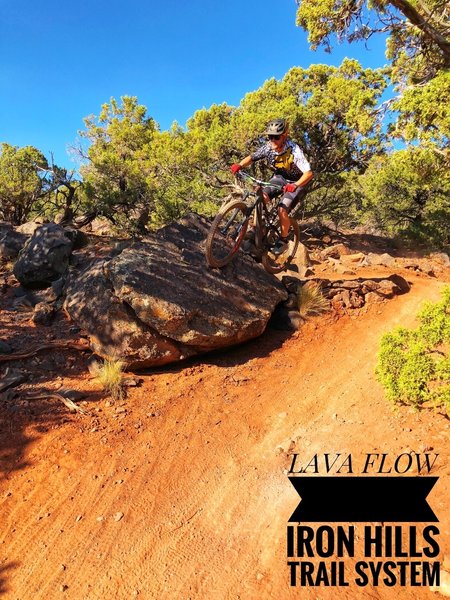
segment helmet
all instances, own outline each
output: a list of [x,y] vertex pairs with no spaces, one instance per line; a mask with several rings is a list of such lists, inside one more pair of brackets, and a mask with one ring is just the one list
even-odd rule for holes
[[287,131],[287,124],[285,119],[279,118],[280,119],[275,119],[269,122],[266,129],[265,133],[268,135],[281,135]]

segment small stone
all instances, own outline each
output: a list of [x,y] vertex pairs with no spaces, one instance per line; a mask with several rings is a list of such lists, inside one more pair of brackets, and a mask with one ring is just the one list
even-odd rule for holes
[[77,522],[81,521],[83,517],[82,515],[78,515],[76,518],[76,522]]
[[100,362],[96,360],[91,360],[88,364],[88,368],[89,372],[93,377],[97,377],[101,366]]
[[120,512],[118,512],[113,515],[113,520],[117,522],[121,520],[124,516],[124,513]]
[[64,584],[60,586],[60,590],[61,592],[65,592],[69,587],[68,585]]
[[125,377],[122,382],[123,386],[128,387],[135,387],[139,385],[139,384],[142,380],[138,378],[134,377]]
[[83,399],[87,397],[89,393],[81,391],[78,390],[65,388],[61,387],[58,392],[65,397],[75,402]]
[[34,323],[41,325],[50,325],[55,313],[55,308],[49,304],[45,302],[40,302],[35,305],[34,309],[34,313],[32,319]]
[[420,448],[420,451],[424,453],[427,452],[432,451],[434,447],[423,444]]

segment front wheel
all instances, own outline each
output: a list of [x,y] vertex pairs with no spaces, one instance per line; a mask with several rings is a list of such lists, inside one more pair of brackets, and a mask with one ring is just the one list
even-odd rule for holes
[[249,221],[249,217],[247,214],[248,208],[244,201],[234,200],[222,207],[212,223],[206,242],[206,247],[205,252],[207,261],[210,266],[214,268],[219,268],[224,266],[231,261],[238,250],[243,240],[247,230]]
[[297,250],[299,242],[299,228],[298,223],[295,219],[291,218],[288,236],[288,242],[286,250],[281,254],[278,255],[274,253],[270,245],[266,247],[262,256],[262,263],[267,272],[274,274],[283,271],[293,259]]

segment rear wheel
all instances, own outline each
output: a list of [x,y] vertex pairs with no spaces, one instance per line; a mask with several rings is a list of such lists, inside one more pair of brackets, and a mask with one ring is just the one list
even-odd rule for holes
[[262,263],[267,272],[274,274],[278,273],[286,269],[286,268],[295,256],[299,242],[299,229],[297,221],[291,217],[288,237],[288,241],[286,249],[283,253],[278,255],[273,252],[273,244],[267,246],[262,256]]
[[243,240],[249,224],[249,218],[247,215],[248,206],[243,201],[237,200],[233,200],[222,207],[212,223],[206,242],[206,247],[205,252],[207,261],[210,266],[215,268],[219,268],[224,266],[231,261],[238,250]]

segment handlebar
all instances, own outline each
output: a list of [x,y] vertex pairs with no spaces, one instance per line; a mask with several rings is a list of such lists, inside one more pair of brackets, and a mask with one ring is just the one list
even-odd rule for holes
[[239,179],[246,180],[246,179],[250,180],[256,184],[262,186],[266,186],[271,187],[276,190],[281,192],[282,190],[283,192],[283,187],[272,183],[257,179],[245,171],[240,170],[236,173],[236,177]]

